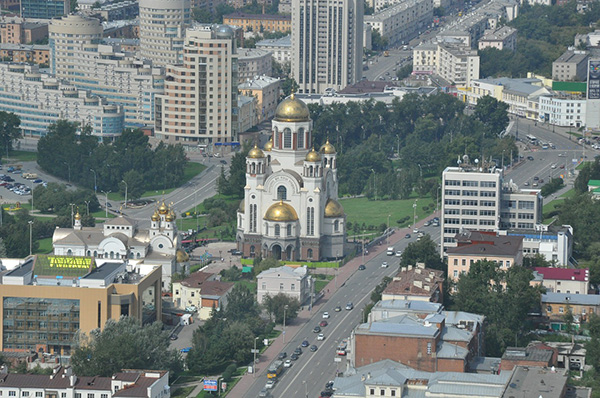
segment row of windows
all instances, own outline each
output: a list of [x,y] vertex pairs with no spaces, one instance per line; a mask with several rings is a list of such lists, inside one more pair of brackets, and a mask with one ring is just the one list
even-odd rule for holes
[[[501,261],[493,260],[493,262],[497,264],[501,269],[505,264],[508,269],[511,265],[511,260]],[[455,258],[454,260],[453,258],[453,265],[458,267],[459,263],[459,259]],[[462,258],[464,259],[461,259],[461,265],[466,267],[467,263],[467,259]],[[469,260],[469,265],[472,266],[475,264],[476,260],[472,259]]]
[[445,191],[445,195],[450,196],[460,196],[462,193],[462,196],[473,196],[492,197],[496,197],[496,192],[494,191],[488,191],[466,190],[454,190],[448,189],[446,190]]
[[489,201],[481,200],[483,201],[471,200],[462,200],[462,201],[458,199],[445,199],[444,202],[445,205],[464,206],[474,206],[491,207],[495,207],[497,202],[493,201]]

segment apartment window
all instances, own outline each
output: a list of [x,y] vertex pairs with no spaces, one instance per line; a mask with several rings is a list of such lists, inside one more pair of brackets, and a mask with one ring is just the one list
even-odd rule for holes
[[22,391],[22,395],[23,397],[27,397],[29,396],[29,392],[27,391]]
[[267,289],[267,285],[264,281],[262,284],[262,290],[266,290]]
[[454,259],[454,265],[457,266],[458,266],[458,259]]
[[432,346],[431,342],[428,342],[427,345],[427,354],[430,355],[431,355]]
[[496,182],[494,181],[483,181],[480,183],[480,187],[493,188],[497,187],[496,186]]
[[293,282],[291,285],[291,290],[294,291],[295,291],[295,285]]
[[75,398],[81,398],[81,393],[76,393],[75,396]]
[[479,185],[477,181],[466,180],[462,182],[462,186],[467,187],[477,187]]
[[16,396],[16,391],[9,391],[9,396],[14,397]]
[[284,284],[282,283],[280,283],[280,291],[283,291],[284,289]]
[[458,270],[454,270],[453,273],[454,278],[457,278],[458,276]]
[[67,393],[63,392],[61,394],[61,398],[66,398],[67,397]]
[[108,398],[108,394],[101,394],[101,398]]
[[36,392],[36,395],[34,396],[39,397],[43,397],[43,392]]
[[461,264],[463,265],[461,266],[466,266],[466,259],[462,259]]
[[391,396],[394,397],[396,396],[396,391],[397,390],[393,389],[391,391]]
[[564,308],[563,307],[559,307],[559,313],[564,313]]

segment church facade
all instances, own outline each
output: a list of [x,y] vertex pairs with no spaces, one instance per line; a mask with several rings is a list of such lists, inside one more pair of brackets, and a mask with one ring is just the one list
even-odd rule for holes
[[271,139],[262,150],[255,146],[249,153],[246,160],[246,179],[245,194],[237,213],[237,237],[238,247],[246,257],[262,256],[285,260],[316,261],[343,256],[346,237],[346,219],[343,208],[338,201],[337,157],[335,148],[328,142],[317,151],[312,147],[312,123],[307,105],[292,95],[278,105],[272,125]]

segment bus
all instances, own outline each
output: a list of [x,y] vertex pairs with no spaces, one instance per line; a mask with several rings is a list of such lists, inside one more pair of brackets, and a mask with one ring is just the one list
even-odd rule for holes
[[387,50],[383,52],[383,56],[385,57],[389,57],[389,50],[388,52]]
[[267,375],[268,379],[276,379],[281,373],[282,372],[284,363],[280,360],[276,360],[269,366]]
[[347,341],[345,340],[343,340],[338,346],[336,349],[336,354],[341,356],[345,356],[347,353]]
[[531,135],[527,135],[526,138],[528,143],[532,145],[536,145],[538,144],[538,140],[535,136]]

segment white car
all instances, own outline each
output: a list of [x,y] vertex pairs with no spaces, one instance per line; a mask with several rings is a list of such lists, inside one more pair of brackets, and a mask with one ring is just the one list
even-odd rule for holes
[[414,228],[413,230],[413,234],[414,232],[415,234],[419,232],[418,228]]
[[402,256],[402,252],[403,251],[400,250],[396,251],[395,255],[396,257],[400,257]]
[[552,169],[556,169],[557,168],[556,164],[552,164],[551,167]]
[[284,363],[284,367],[286,368],[290,368],[292,366],[292,362],[291,359],[287,359]]
[[329,313],[328,312],[324,312],[322,316],[323,319],[329,319],[330,317]]
[[388,267],[388,263],[385,261],[383,262],[382,262],[381,266],[382,268],[386,268]]
[[318,342],[319,341],[323,341],[325,338],[325,337],[323,333],[319,333],[317,337]]
[[268,389],[272,389],[274,386],[276,382],[277,381],[273,379],[269,379],[265,385],[265,388]]
[[188,306],[184,309],[188,312],[192,312],[192,313],[197,311],[197,307],[195,305],[191,305],[189,306]]

